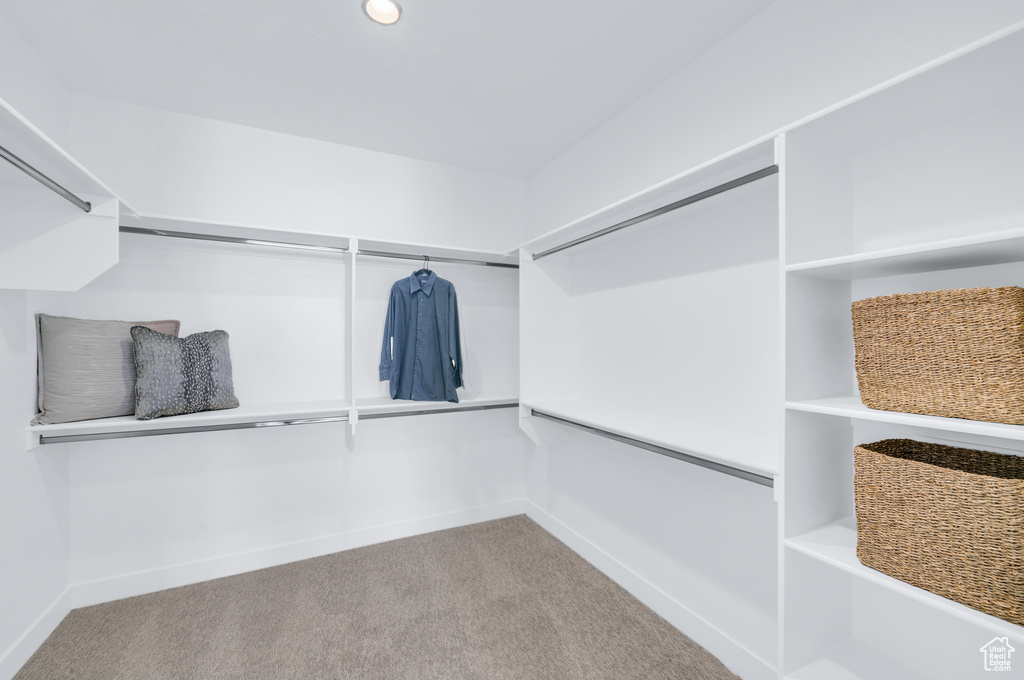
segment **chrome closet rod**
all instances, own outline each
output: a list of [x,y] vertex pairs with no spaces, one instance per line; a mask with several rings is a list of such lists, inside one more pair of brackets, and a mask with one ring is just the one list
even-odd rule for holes
[[270,240],[235,237],[147,228],[124,226],[119,226],[119,232],[124,233],[188,239],[250,245],[277,247],[335,253],[347,253],[348,249],[343,247],[329,246]]
[[4,147],[0,146],[0,156],[20,170],[87,213],[91,212],[92,207],[90,202],[81,199],[47,176],[37,170]]
[[359,414],[359,421],[374,419],[447,413],[479,411],[518,407],[519,402],[510,402],[512,403],[461,407],[455,407],[436,409],[427,409],[411,411],[387,412],[367,414]]
[[[520,265],[513,263],[492,262],[481,260],[477,260],[458,258],[441,257],[427,256],[431,262],[437,262],[452,263],[518,269]],[[424,260],[424,255],[417,255],[388,252],[384,251],[364,250],[360,249],[357,254],[378,257],[414,260]]]
[[40,435],[39,444],[50,444],[74,442],[130,438],[174,434],[274,427],[348,421],[348,414],[343,415],[290,419],[280,419],[252,422],[201,425],[141,430],[104,432],[69,435]]
[[532,255],[534,261],[555,253],[645,221],[683,207],[731,190],[765,177],[778,173],[779,169],[778,165],[772,165],[684,198],[648,212],[615,224],[588,235]]
[[531,415],[546,419],[622,443],[647,450],[702,467],[769,487],[774,487],[774,477],[764,475],[703,458],[683,451],[672,449],[634,438],[614,433],[558,416],[553,415],[531,408]]

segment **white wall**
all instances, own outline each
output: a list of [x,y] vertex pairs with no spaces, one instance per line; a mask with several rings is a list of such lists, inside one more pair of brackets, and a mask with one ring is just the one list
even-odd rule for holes
[[132,105],[90,96],[74,96],[72,104],[71,153],[139,212],[291,230],[369,237],[505,252],[517,246],[523,235],[526,181],[299,137]]
[[530,178],[528,236],[539,235],[722,154],[1024,18],[1024,4],[1017,0],[900,0],[779,0]]
[[0,372],[3,388],[0,392],[0,562],[0,678],[13,674],[66,614],[68,605],[64,598],[68,584],[69,564],[68,461],[62,453],[49,451],[36,455],[26,451],[26,426],[35,412],[35,330],[30,310],[29,292],[0,290]]
[[0,97],[13,107],[59,145],[64,146],[68,140],[70,96],[69,91],[56,75],[11,26],[4,16],[0,14],[0,69]]
[[713,653],[735,673],[748,680],[774,679],[776,632],[776,514],[771,489],[650,452],[534,419],[532,426],[542,443],[530,451],[527,514],[686,634]]
[[[69,562],[68,549],[68,465],[65,457],[57,454],[29,455],[25,449],[25,427],[35,411],[35,332],[29,311],[28,292],[0,290],[0,372],[3,387],[0,391],[0,575],[0,677],[11,676],[66,613]],[[57,77],[12,29],[4,17],[0,18],[0,97],[33,122],[41,131],[59,144],[67,139],[69,94]]]
[[521,511],[523,450],[513,409],[492,412],[411,417],[400,423],[392,419],[362,422],[354,439],[347,437],[345,423],[157,437],[144,442],[123,440],[62,446],[71,459],[70,490],[73,605],[80,606],[265,567],[391,539],[515,514]]

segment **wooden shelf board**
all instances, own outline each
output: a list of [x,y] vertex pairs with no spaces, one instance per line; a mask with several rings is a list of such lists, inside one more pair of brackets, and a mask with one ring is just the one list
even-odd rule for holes
[[646,412],[631,411],[611,405],[568,400],[532,400],[522,402],[523,406],[578,423],[673,450],[685,452],[700,458],[768,477],[774,477],[778,471],[777,440],[762,434],[747,432],[735,427],[718,426],[704,421],[693,421]]
[[857,395],[842,396],[807,400],[789,401],[785,404],[788,409],[844,417],[977,435],[1024,441],[1024,426],[971,420],[877,410],[869,408],[862,403]]

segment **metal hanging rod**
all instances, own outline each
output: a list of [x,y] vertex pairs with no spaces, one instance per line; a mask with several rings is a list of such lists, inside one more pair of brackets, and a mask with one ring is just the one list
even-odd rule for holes
[[[39,435],[39,445],[90,441],[132,438],[176,434],[275,427],[349,421],[348,413],[340,415],[304,418],[262,420],[264,421],[221,424],[193,425],[173,428],[158,428],[124,431],[113,431],[64,435]],[[458,412],[483,411],[487,410],[518,407],[518,401],[509,403],[473,406],[469,406],[396,412],[390,412],[360,415],[358,420],[370,420],[374,419]]]
[[518,401],[508,403],[487,405],[443,408],[437,409],[426,409],[411,411],[387,412],[367,414],[360,414],[358,417],[359,421],[375,419],[436,414],[446,413],[480,411],[508,408],[517,408],[519,405]]
[[580,244],[637,224],[741,186],[765,177],[778,173],[778,165],[772,165],[684,198],[648,212],[615,224],[590,234],[535,254],[531,257],[536,260]]
[[551,414],[531,409],[531,415],[546,419],[622,443],[647,450],[679,460],[749,481],[769,487],[774,487],[774,478],[700,457],[683,451],[672,449],[637,439],[614,433]]
[[[481,260],[429,256],[430,261],[438,262],[464,264],[505,268],[513,268],[518,269],[519,265],[515,263],[492,262]],[[357,254],[378,257],[414,260],[422,260],[424,256],[418,255],[395,253],[383,251],[365,250],[360,249]]]
[[123,233],[147,235],[239,244],[286,248],[334,253],[347,253],[348,249],[343,247],[318,245],[280,241],[239,237],[234,237],[157,229],[125,226],[120,226],[119,231]]
[[6,160],[20,170],[81,209],[87,213],[91,212],[92,206],[90,202],[81,199],[47,176],[37,170],[4,147],[0,146],[0,157]]
[[141,430],[121,431],[114,431],[68,435],[39,435],[39,445],[87,441],[119,439],[163,435],[230,430],[262,428],[310,424],[348,421],[348,414],[343,415],[290,419],[282,419],[240,423],[199,425],[170,428],[157,428]]

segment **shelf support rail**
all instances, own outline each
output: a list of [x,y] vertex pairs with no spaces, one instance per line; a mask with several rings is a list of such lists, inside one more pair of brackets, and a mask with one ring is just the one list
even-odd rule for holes
[[461,412],[481,411],[508,408],[518,408],[519,404],[518,401],[506,403],[461,407],[456,406],[447,408],[414,410],[414,411],[381,412],[379,413],[365,413],[359,415],[359,421],[366,420],[399,417]]
[[728,191],[779,172],[779,166],[774,164],[764,168],[660,207],[558,246],[533,254],[532,259],[536,260],[572,247],[637,224]]
[[142,430],[116,431],[76,434],[72,435],[39,435],[39,445],[74,442],[118,439],[175,434],[274,427],[348,421],[348,414],[343,415],[288,419],[280,419],[250,422],[199,425],[170,428],[157,428]]
[[[518,269],[520,265],[513,263],[495,262],[462,258],[441,257],[429,256],[430,262],[440,262],[506,268],[511,268]],[[397,253],[384,251],[364,250],[360,249],[358,255],[363,255],[376,257],[402,259],[415,260],[422,260],[424,256],[411,254]]]
[[599,436],[656,453],[702,467],[769,487],[774,489],[774,477],[757,473],[714,461],[682,451],[665,447],[641,440],[611,432],[537,410],[531,408],[530,415],[546,419]]
[[[350,421],[349,413],[336,415],[304,418],[277,419],[249,422],[218,424],[196,425],[168,428],[156,428],[141,430],[113,431],[64,435],[37,434],[39,445],[101,440],[106,440],[189,433],[274,427]],[[425,415],[445,413],[479,411],[508,408],[518,408],[518,401],[505,403],[473,406],[456,406],[445,408],[363,414],[358,416],[359,420]]]
[[44,174],[40,172],[4,147],[0,146],[0,156],[4,159],[23,172],[87,213],[91,212],[92,207],[91,203],[80,198]]
[[118,230],[122,233],[210,241],[237,244],[276,247],[344,254],[348,252],[347,248],[336,246],[330,246],[271,240],[257,239],[206,234],[127,226],[120,226]]

